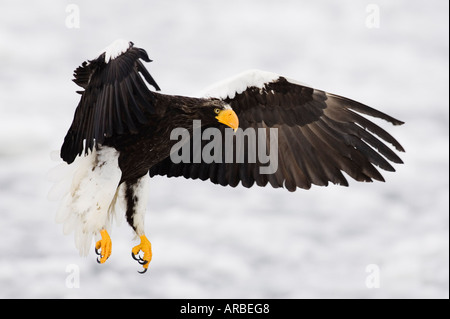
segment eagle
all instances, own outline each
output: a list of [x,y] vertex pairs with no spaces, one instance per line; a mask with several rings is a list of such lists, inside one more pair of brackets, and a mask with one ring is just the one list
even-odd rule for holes
[[81,255],[87,255],[94,241],[98,262],[104,264],[112,254],[112,242],[109,233],[116,210],[125,211],[125,217],[140,243],[131,249],[131,255],[142,267],[142,272],[146,272],[152,257],[151,244],[144,231],[144,217],[149,193],[148,186],[150,178],[154,176],[180,177],[210,181],[215,184],[234,187],[270,186],[294,191],[298,188],[309,189],[313,185],[326,186],[330,183],[348,186],[346,175],[360,182],[385,181],[378,169],[395,172],[391,163],[403,163],[395,151],[405,152],[399,142],[386,131],[366,117],[371,116],[400,126],[403,122],[373,108],[350,99],[323,91],[271,72],[252,70],[244,72],[209,88],[202,98],[161,94],[160,88],[142,62],[151,62],[145,50],[134,46],[132,41],[116,40],[93,59],[83,62],[74,72],[74,82],[83,89],[76,92],[82,95],[59,153],[65,173],[57,185],[65,185],[57,215],[57,221],[64,224],[64,233],[74,232],[76,246]]

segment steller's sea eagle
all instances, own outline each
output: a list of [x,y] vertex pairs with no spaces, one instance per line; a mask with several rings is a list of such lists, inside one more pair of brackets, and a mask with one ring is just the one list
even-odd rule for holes
[[[388,171],[395,171],[389,162],[402,163],[401,159],[384,142],[391,144],[398,151],[404,151],[401,145],[387,132],[362,115],[368,115],[399,125],[404,123],[361,103],[316,89],[273,73],[254,70],[245,72],[210,89],[207,97],[201,98],[167,95],[155,92],[161,90],[141,61],[151,62],[145,50],[135,47],[132,42],[118,40],[109,46],[95,59],[84,62],[74,72],[74,82],[83,89],[75,114],[60,151],[68,179],[57,216],[58,221],[64,223],[65,232],[74,232],[76,245],[82,255],[87,255],[94,236],[100,239],[94,244],[99,263],[103,263],[110,257],[112,245],[108,232],[116,204],[120,203],[125,211],[127,221],[140,239],[140,244],[132,249],[132,256],[147,270],[152,257],[151,245],[144,232],[144,216],[146,208],[148,179],[156,175],[207,180],[219,185],[236,187],[240,183],[245,187],[270,185],[276,188],[282,187],[294,192],[297,187],[307,189],[314,185],[327,186],[329,182],[349,186],[343,172],[358,181],[385,181],[376,166]],[[271,157],[277,164],[272,171],[266,167],[268,162],[255,155],[266,155],[272,139],[276,144],[275,157]],[[255,154],[255,143],[264,143],[263,153]],[[176,139],[171,135],[177,130],[182,133]],[[216,138],[214,148],[207,144]],[[246,142],[238,144],[239,135]],[[213,160],[205,158],[204,154],[212,155]],[[209,139],[201,134],[209,132]],[[145,81],[155,89],[151,91]]]

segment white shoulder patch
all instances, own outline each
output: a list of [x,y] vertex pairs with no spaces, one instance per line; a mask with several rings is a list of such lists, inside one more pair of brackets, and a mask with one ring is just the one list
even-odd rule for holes
[[304,83],[300,81],[294,80],[296,79],[286,78],[285,76],[285,78],[289,83],[298,85],[307,87],[312,88],[314,88],[311,85]]
[[212,97],[224,99],[228,97],[230,98],[234,98],[236,94],[239,94],[246,90],[248,87],[252,87],[263,88],[266,83],[269,83],[277,80],[281,76],[275,73],[258,70],[248,70],[237,75],[229,78],[217,83],[210,86],[200,93],[202,97]]
[[131,45],[130,41],[129,41],[122,39],[117,39],[112,43],[101,51],[103,53],[104,51],[105,55],[105,63],[107,63],[111,60],[115,59],[116,58],[127,51],[130,47]]
[[[240,94],[248,88],[251,87],[263,88],[265,84],[274,82],[283,76],[275,73],[255,69],[246,71],[234,76],[212,85],[208,87],[199,93],[199,96],[207,98],[212,97],[223,99],[230,98],[234,98],[236,94]],[[289,83],[302,86],[311,87],[310,85],[288,78],[284,77]]]

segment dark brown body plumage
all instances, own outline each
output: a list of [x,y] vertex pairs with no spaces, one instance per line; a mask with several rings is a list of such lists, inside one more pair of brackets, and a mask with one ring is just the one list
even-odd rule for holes
[[211,109],[220,105],[224,105],[224,103],[217,100],[195,98],[179,96],[170,96],[153,92],[154,96],[153,100],[155,112],[148,115],[148,122],[140,127],[138,133],[113,136],[105,139],[104,145],[113,147],[119,151],[119,165],[122,171],[122,181],[133,180],[147,174],[151,167],[169,157],[171,148],[178,140],[170,140],[170,133],[177,128],[186,128],[192,134],[192,124],[194,119],[201,119],[204,125],[219,125],[212,115]]

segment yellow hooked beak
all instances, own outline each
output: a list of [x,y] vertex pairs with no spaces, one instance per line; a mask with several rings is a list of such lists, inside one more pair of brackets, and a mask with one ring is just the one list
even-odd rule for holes
[[226,125],[230,127],[236,132],[239,126],[239,120],[236,114],[233,110],[229,109],[225,110],[220,110],[216,118],[219,122]]

